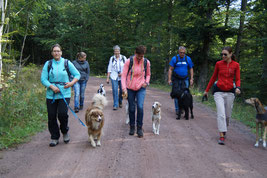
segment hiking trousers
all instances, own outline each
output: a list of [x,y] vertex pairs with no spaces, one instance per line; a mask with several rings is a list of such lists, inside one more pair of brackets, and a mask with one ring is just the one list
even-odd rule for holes
[[233,104],[235,97],[234,93],[228,92],[215,92],[214,96],[215,104],[216,102],[217,114],[217,123],[219,132],[227,132],[227,126],[229,126],[230,122],[231,115],[233,106]]
[[[67,133],[69,129],[68,124],[68,108],[66,104],[63,99],[56,99],[54,103],[51,102],[54,100],[50,99],[46,99],[47,108],[48,114],[48,128],[51,135],[51,139],[55,139],[58,140],[60,136],[60,130],[62,134],[66,134]],[[66,101],[69,105],[70,99],[70,98],[65,98]],[[57,118],[59,121],[60,126],[58,126]]]

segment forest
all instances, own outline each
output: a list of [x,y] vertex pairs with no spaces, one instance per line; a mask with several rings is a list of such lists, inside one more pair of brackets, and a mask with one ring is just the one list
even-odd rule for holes
[[109,57],[113,54],[113,45],[120,45],[122,54],[128,57],[133,54],[136,46],[144,44],[147,48],[146,56],[151,62],[152,68],[151,83],[167,84],[167,74],[170,59],[178,53],[178,46],[185,46],[187,50],[187,55],[191,57],[194,63],[195,85],[202,92],[212,74],[216,61],[221,60],[220,53],[223,46],[231,46],[241,67],[241,79],[242,97],[259,97],[262,102],[267,105],[267,0],[261,0],[56,0],[1,0],[0,53],[0,64],[1,82],[7,79],[12,71],[17,71],[16,76],[24,66],[33,65],[41,66],[48,60],[52,58],[50,51],[52,45],[58,43],[63,47],[63,57],[72,60],[76,58],[77,52],[84,51],[87,55],[87,59],[90,65],[91,72],[96,75],[106,75]]

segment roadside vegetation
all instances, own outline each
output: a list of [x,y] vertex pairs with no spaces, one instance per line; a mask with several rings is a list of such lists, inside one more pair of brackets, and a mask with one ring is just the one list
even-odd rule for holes
[[47,120],[47,115],[45,101],[45,87],[42,86],[40,82],[40,68],[32,64],[23,68],[19,75],[14,70],[8,70],[2,74],[2,85],[0,95],[0,150],[5,149],[11,146],[28,141],[31,136],[40,131],[46,128]]

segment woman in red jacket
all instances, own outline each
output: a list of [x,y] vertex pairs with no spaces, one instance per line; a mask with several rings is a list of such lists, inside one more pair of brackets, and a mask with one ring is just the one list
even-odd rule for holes
[[[241,94],[240,85],[240,70],[239,63],[236,62],[234,54],[232,52],[232,47],[224,47],[221,54],[222,60],[216,63],[214,72],[204,93],[204,97],[208,95],[208,91],[214,85],[214,95],[214,99],[216,104],[217,112],[217,121],[218,129],[220,133],[220,138],[217,144],[224,145],[227,130],[227,126],[229,126],[229,122],[231,115],[235,94]],[[214,83],[217,78],[219,79],[215,85]],[[234,82],[234,77],[235,79],[235,85]]]

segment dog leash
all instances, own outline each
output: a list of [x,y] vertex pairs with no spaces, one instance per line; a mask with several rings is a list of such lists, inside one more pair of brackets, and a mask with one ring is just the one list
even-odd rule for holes
[[[72,113],[75,118],[79,121],[81,125],[87,128],[87,127],[75,113],[66,101],[60,89],[59,89],[61,97],[62,97],[65,103]],[[53,99],[51,103],[53,104],[55,101],[55,92],[53,95]]]

